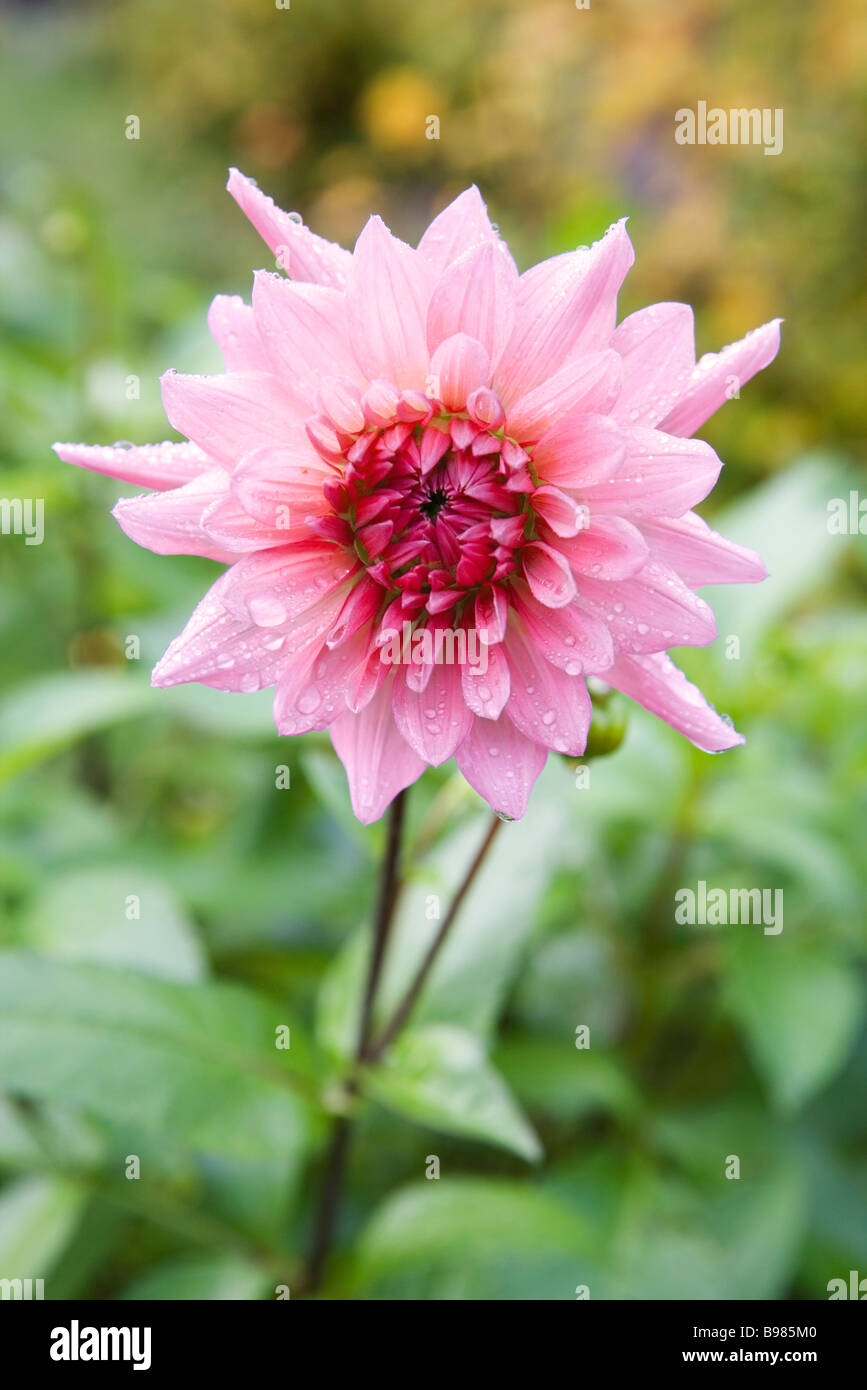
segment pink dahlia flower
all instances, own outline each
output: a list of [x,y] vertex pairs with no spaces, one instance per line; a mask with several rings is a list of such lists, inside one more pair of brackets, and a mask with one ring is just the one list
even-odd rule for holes
[[553,257],[520,275],[473,186],[438,215],[413,250],[372,216],[351,253],[316,236],[233,169],[228,188],[289,276],[260,271],[249,307],[236,297],[216,297],[208,318],[227,370],[214,376],[164,375],[161,388],[168,421],[189,441],[130,448],[56,444],[61,459],[152,490],[117,504],[114,514],[127,536],[158,553],[201,554],[228,565],[153,671],[156,686],[196,681],[234,692],[275,686],[274,718],[281,735],[328,729],[347,772],[356,816],[375,821],[399,791],[453,755],[467,781],[502,815],[520,817],[549,751],[581,755],[592,715],[585,676],[598,676],[671,724],[704,750],[720,751],[743,741],[667,658],[667,647],[708,644],[716,635],[712,611],[693,590],[706,584],[757,581],[766,575],[759,556],[722,538],[691,510],[712,488],[722,465],[711,446],[691,436],[738,386],[774,359],[779,344],[779,320],[695,363],[692,310],[679,303],[659,303],[616,323],[617,295],[634,255],[622,221],[593,246]]

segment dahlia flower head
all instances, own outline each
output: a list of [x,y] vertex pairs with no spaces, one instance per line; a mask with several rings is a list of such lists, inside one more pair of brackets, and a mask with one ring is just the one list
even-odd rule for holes
[[578,757],[585,749],[592,708],[585,677],[594,676],[643,705],[710,753],[744,741],[665,655],[670,646],[708,644],[717,635],[712,611],[694,590],[707,584],[758,581],[766,576],[759,556],[717,535],[692,509],[710,493],[722,465],[711,446],[692,437],[711,414],[778,352],[779,319],[696,364],[692,311],[682,303],[658,303],[617,322],[617,294],[635,256],[622,220],[593,245],[555,256],[520,274],[474,186],[436,216],[415,249],[394,236],[378,216],[370,217],[351,253],[311,232],[234,169],[227,186],[286,274],[259,271],[249,307],[237,296],[214,298],[208,320],[227,369],[216,375],[165,374],[161,392],[169,422],[187,440],[140,447],[55,445],[61,459],[151,490],[118,503],[113,514],[130,539],[158,553],[204,555],[227,566],[152,672],[156,687],[194,681],[231,692],[275,687],[274,719],[284,736],[327,729],[347,772],[354,812],[363,823],[378,819],[398,792],[453,755],[466,781],[502,816],[519,818],[550,751]]

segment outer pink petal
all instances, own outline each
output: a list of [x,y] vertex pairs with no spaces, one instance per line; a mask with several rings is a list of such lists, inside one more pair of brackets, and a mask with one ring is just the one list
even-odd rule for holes
[[316,406],[317,394],[322,378],[335,375],[348,377],[360,384],[365,384],[349,345],[345,298],[338,290],[323,286],[291,282],[275,274],[259,270],[254,279],[253,308],[259,332],[272,370],[285,390],[312,409]]
[[563,417],[542,436],[533,453],[534,468],[541,479],[561,487],[580,488],[586,485],[610,480],[617,472],[627,454],[624,434],[610,417],[586,412],[580,406],[577,410]]
[[599,515],[592,518],[591,523],[574,537],[561,540],[558,545],[576,572],[605,581],[619,580],[631,577],[640,570],[649,557],[649,547],[640,530],[625,519],[614,515]]
[[161,688],[193,681],[224,690],[250,693],[274,684],[285,660],[279,635],[257,628],[249,618],[239,618],[227,611],[222,600],[230,577],[231,571],[219,578],[196,608],[182,633],[172,642],[152,673],[151,684]]
[[358,238],[353,257],[353,268],[347,293],[347,308],[350,338],[356,360],[368,379],[383,378],[402,388],[424,388],[428,368],[426,320],[432,280],[430,269],[417,252],[392,235],[380,218],[372,216]]
[[587,353],[606,346],[616,324],[617,293],[635,257],[623,220],[613,225],[601,240],[590,247],[555,257],[529,269],[521,278],[517,300],[514,331],[497,370],[494,386],[506,401],[512,401],[543,383],[578,353]]
[[504,712],[497,721],[475,718],[470,732],[456,753],[457,764],[463,776],[496,812],[511,819],[519,819],[525,812],[531,791],[547,760],[547,748],[522,735]]
[[229,492],[211,503],[202,514],[202,529],[215,545],[224,547],[233,553],[233,559],[238,559],[241,555],[276,547],[284,547],[293,540],[310,540],[310,531],[304,524],[293,532],[264,525],[245,511],[233,494]]
[[213,466],[213,462],[196,444],[165,442],[151,445],[137,446],[94,446],[81,444],[57,443],[52,446],[61,460],[117,479],[121,481],[161,491],[179,487]]
[[226,187],[274,254],[285,271],[295,280],[342,287],[348,278],[352,257],[347,250],[316,235],[283,211],[250,180],[233,167]]
[[[223,604],[239,618],[250,618],[261,626],[281,628],[305,617],[321,600],[335,597],[341,607],[345,599],[344,582],[361,568],[355,559],[330,543],[312,539],[305,544],[293,544],[246,556],[234,565],[227,576],[227,586],[222,595]],[[337,616],[339,606],[330,620],[329,629]]]
[[392,677],[382,683],[370,701],[360,713],[345,712],[330,725],[330,733],[334,747],[346,770],[354,813],[362,823],[367,824],[379,819],[398,792],[417,780],[427,765],[401,736],[395,724],[392,711]]
[[581,411],[606,414],[619,394],[622,365],[619,356],[610,349],[582,357],[562,368],[539,386],[517,400],[507,413],[507,432],[524,444],[539,441],[555,424],[567,415]]
[[526,586],[516,583],[514,600],[516,609],[531,640],[549,663],[571,675],[604,673],[614,660],[614,647],[610,633],[604,622],[584,609],[579,600],[561,609],[552,610],[538,603]]
[[457,665],[436,664],[425,689],[419,692],[410,688],[406,682],[406,667],[395,671],[393,691],[393,710],[396,724],[404,739],[426,763],[437,766],[448,760],[468,733],[473,717],[464,700],[461,688],[461,667]]
[[485,204],[476,186],[472,185],[437,215],[426,230],[419,244],[418,252],[438,278],[451,264],[469,249],[487,241],[498,242],[499,238],[489,219]]
[[465,333],[483,344],[493,364],[497,362],[512,332],[518,273],[513,260],[504,244],[495,240],[489,240],[463,254],[445,273],[433,292],[427,316],[427,339],[431,353],[447,338],[457,333]]
[[493,720],[498,719],[504,708],[510,692],[510,674],[507,660],[500,644],[487,646],[487,670],[481,670],[481,664],[473,666],[468,663],[461,668],[461,681],[464,701],[469,710],[478,717]]
[[302,529],[308,516],[322,515],[329,510],[322,489],[325,480],[336,476],[335,471],[321,461],[306,441],[298,438],[293,448],[270,447],[256,450],[246,456],[231,477],[231,491],[246,512],[264,526],[286,531]]
[[672,435],[691,436],[725,401],[733,396],[753,375],[771,362],[779,349],[781,319],[775,319],[747,334],[745,338],[725,348],[718,354],[707,354],[700,359],[679,401],[661,422],[661,428]]
[[615,418],[626,422],[656,425],[669,411],[684,389],[695,366],[694,323],[692,308],[685,304],[667,302],[653,305],[632,314],[618,326],[611,340],[611,345],[623,358],[623,389],[613,412]]
[[179,488],[120,500],[113,509],[113,515],[127,536],[140,545],[159,554],[176,554],[199,555],[222,562],[231,562],[237,559],[237,551],[213,539],[203,527],[203,514],[213,503],[226,497],[228,489],[228,476],[223,468],[215,468]]
[[635,653],[647,653],[679,645],[707,645],[717,636],[714,615],[708,605],[683,584],[673,570],[656,559],[651,559],[637,575],[627,580],[609,583],[583,578],[580,586],[581,602],[606,623],[619,650]]
[[576,756],[584,752],[592,713],[592,705],[585,683],[580,676],[573,676],[548,662],[513,620],[510,624],[504,644],[511,672],[511,692],[505,710],[517,728],[528,737],[555,751]]
[[490,377],[490,359],[483,345],[475,339],[463,333],[457,333],[440,344],[431,358],[430,373],[435,393],[450,410],[464,410],[469,394],[480,387],[486,385]]
[[280,445],[285,442],[287,433],[299,424],[302,412],[292,398],[282,391],[272,376],[262,373],[238,372],[208,376],[184,375],[169,371],[161,379],[163,404],[171,424],[206,451],[213,459],[230,467],[251,451],[266,444]]
[[627,458],[611,481],[581,487],[581,496],[593,512],[622,512],[633,518],[648,516],[679,516],[707,496],[715,484],[722,465],[714,450],[703,441],[681,439],[644,427],[626,429]]
[[707,702],[699,689],[686,678],[665,653],[642,656],[621,656],[604,678],[607,682],[671,725],[705,752],[720,752],[746,741]]
[[338,648],[329,649],[318,635],[303,649],[286,662],[277,683],[274,702],[274,720],[279,733],[287,736],[326,728],[346,710],[346,699],[355,673],[365,660],[369,650],[369,633],[359,631]]
[[641,521],[641,528],[655,554],[672,567],[692,589],[708,584],[759,582],[768,576],[760,556],[754,551],[736,544],[710,528],[705,521],[692,511],[684,516],[676,519],[646,518]]
[[238,296],[217,295],[212,302],[208,314],[208,326],[222,354],[227,371],[269,371],[269,364],[256,325],[252,309]]

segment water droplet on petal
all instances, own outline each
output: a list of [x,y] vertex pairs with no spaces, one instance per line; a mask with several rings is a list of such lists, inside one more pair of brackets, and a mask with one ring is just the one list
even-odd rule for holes
[[287,616],[284,604],[272,594],[259,594],[250,597],[247,604],[248,610],[254,623],[263,627],[274,627],[284,622]]
[[310,714],[314,712],[321,703],[322,698],[321,693],[316,687],[311,685],[304,690],[298,697],[297,704],[300,711],[305,714]]

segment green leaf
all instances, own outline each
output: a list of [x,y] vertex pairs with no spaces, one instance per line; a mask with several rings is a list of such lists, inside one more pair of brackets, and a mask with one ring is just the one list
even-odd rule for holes
[[[25,928],[25,941],[38,952],[55,958],[122,965],[180,981],[197,981],[206,973],[205,957],[193,926],[166,885],[131,866],[76,871],[51,881],[33,907]],[[139,912],[138,917],[127,918],[127,910]],[[137,903],[128,903],[133,894]]]
[[499,1145],[532,1162],[543,1157],[539,1140],[510,1095],[505,1083],[486,1059],[482,1044],[467,1031],[450,1025],[431,1025],[399,1035],[381,1064],[366,1072],[364,1090],[393,1110],[423,1125]]
[[0,1277],[14,1279],[46,1279],[70,1238],[79,1219],[86,1198],[82,1189],[73,1182],[38,1178],[25,1178],[5,1188],[0,1196]]
[[353,1283],[369,1296],[397,1299],[574,1299],[576,1285],[591,1282],[598,1252],[587,1223],[570,1206],[531,1186],[491,1179],[460,1178],[424,1181],[388,1197],[360,1237]]
[[60,751],[86,735],[141,714],[153,705],[154,693],[143,681],[110,670],[84,670],[49,676],[16,688],[0,700],[0,781]]
[[508,1039],[495,1052],[493,1059],[522,1104],[532,1111],[541,1111],[565,1121],[575,1121],[592,1112],[607,1112],[624,1119],[632,1118],[640,1112],[641,1099],[622,1066],[615,1057],[606,1052],[575,1048],[573,1039],[567,1037],[562,1043],[530,1038]]
[[[741,935],[731,945],[726,993],[730,1009],[743,1029],[752,1055],[780,1111],[794,1111],[828,1082],[847,1059],[864,1011],[864,994],[854,969],[836,958],[824,945],[776,937],[752,938]],[[731,928],[741,933],[749,929]]]
[[61,1100],[114,1123],[139,1128],[191,1149],[257,1159],[281,1155],[288,1166],[301,1164],[310,1138],[309,1109],[290,1088],[292,1074],[275,1045],[275,1028],[287,1022],[283,1009],[248,991],[228,984],[180,985],[101,966],[59,963],[20,953],[0,955],[0,1086],[38,1099]]
[[227,1254],[210,1256],[184,1256],[164,1263],[140,1276],[119,1295],[122,1300],[145,1301],[239,1301],[258,1300],[274,1294],[274,1280],[250,1260]]

